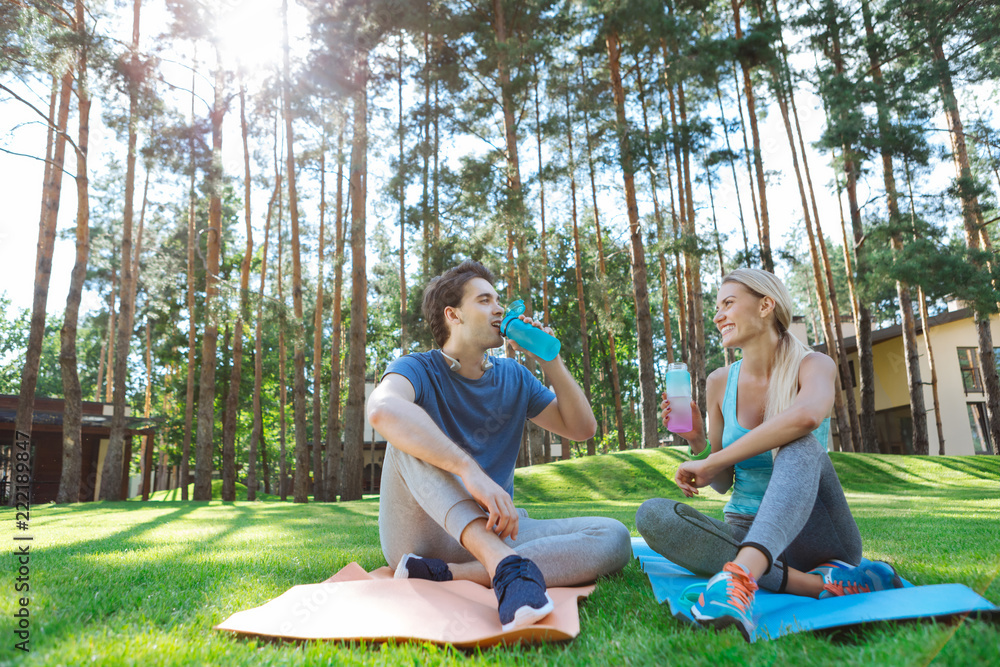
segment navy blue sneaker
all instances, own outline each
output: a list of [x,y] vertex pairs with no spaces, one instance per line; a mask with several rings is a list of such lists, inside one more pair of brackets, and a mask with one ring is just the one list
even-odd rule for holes
[[531,561],[515,554],[505,558],[498,564],[493,580],[493,586],[498,602],[498,609],[503,632],[530,625],[540,620],[553,611],[554,603],[547,593],[543,576],[537,566]]
[[394,573],[394,579],[423,579],[438,582],[451,581],[453,576],[445,561],[434,558],[421,558],[410,552],[401,558]]

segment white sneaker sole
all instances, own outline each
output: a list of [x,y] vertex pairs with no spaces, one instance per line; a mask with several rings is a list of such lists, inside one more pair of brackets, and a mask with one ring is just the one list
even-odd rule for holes
[[751,636],[756,626],[752,622],[748,625],[736,617],[725,615],[716,617],[701,613],[695,608],[691,608],[692,615],[701,626],[712,628],[717,631],[733,626],[737,628],[745,640],[749,643],[752,641]]
[[412,553],[407,553],[401,558],[393,575],[395,579],[409,579],[409,574],[406,565],[409,559],[419,557]]
[[502,631],[507,632],[531,625],[541,620],[550,614],[554,609],[554,603],[548,593],[545,593],[547,604],[540,608],[535,608],[527,605],[523,606],[515,611],[514,619],[509,623],[502,625]]

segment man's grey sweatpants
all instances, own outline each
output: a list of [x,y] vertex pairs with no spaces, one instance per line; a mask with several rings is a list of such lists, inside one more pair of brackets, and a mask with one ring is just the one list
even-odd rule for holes
[[828,454],[812,434],[780,448],[775,456],[773,472],[756,517],[727,513],[725,523],[704,515],[685,504],[667,499],[651,499],[640,506],[636,516],[636,526],[650,547],[667,558],[699,575],[710,576],[722,570],[725,563],[734,560],[741,546],[755,546],[767,556],[771,566],[757,583],[766,590],[782,592],[787,582],[786,566],[805,572],[824,562],[835,559],[857,566],[863,553],[861,537]]
[[[394,569],[403,555],[411,552],[420,556],[438,558],[451,563],[464,563],[475,559],[459,542],[462,532],[472,521],[489,516],[471,497],[458,477],[402,452],[388,444],[383,466],[380,496],[379,527],[382,549],[389,566]],[[621,570],[632,556],[629,530],[618,520],[601,517],[538,520],[529,518],[525,510],[519,508],[518,540],[507,539],[506,543],[520,555],[533,561],[540,569],[548,586],[579,585]]]

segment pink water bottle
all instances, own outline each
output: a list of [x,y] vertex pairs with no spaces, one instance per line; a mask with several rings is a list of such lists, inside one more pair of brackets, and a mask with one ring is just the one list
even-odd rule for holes
[[668,365],[666,380],[666,391],[670,404],[670,411],[668,423],[668,430],[675,433],[685,433],[691,431],[692,427],[691,394],[691,379],[685,363],[673,363]]

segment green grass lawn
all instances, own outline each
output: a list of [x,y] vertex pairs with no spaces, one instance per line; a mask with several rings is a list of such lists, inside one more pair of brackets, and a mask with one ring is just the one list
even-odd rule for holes
[[[353,560],[369,570],[385,565],[378,542],[376,497],[350,503],[297,505],[278,502],[126,502],[38,506],[31,513],[31,654],[14,651],[15,637],[5,630],[0,648],[0,664],[87,665],[213,664],[217,665],[354,664],[421,665],[465,662],[489,664],[647,665],[922,665],[933,661],[947,665],[992,665],[1000,652],[1000,625],[988,622],[876,624],[854,633],[801,634],[748,646],[734,630],[716,634],[683,626],[654,602],[648,581],[634,561],[620,574],[600,581],[594,594],[581,605],[581,634],[571,642],[539,646],[501,647],[473,653],[421,644],[280,643],[234,637],[210,629],[234,612],[262,604],[297,584],[319,582]],[[892,562],[904,577],[917,584],[960,582],[1000,604],[1000,457],[889,457],[836,454],[832,455],[866,543],[866,556]],[[518,470],[516,500],[537,518],[593,514],[615,517],[634,530],[634,512],[644,499],[657,495],[681,498],[671,480],[682,454],[668,449],[621,453]],[[17,602],[9,573],[0,598],[0,613],[9,620]],[[693,505],[720,518],[724,498],[709,491]],[[14,511],[3,508],[0,519],[13,529]],[[12,574],[17,568],[12,557],[5,571]]]

